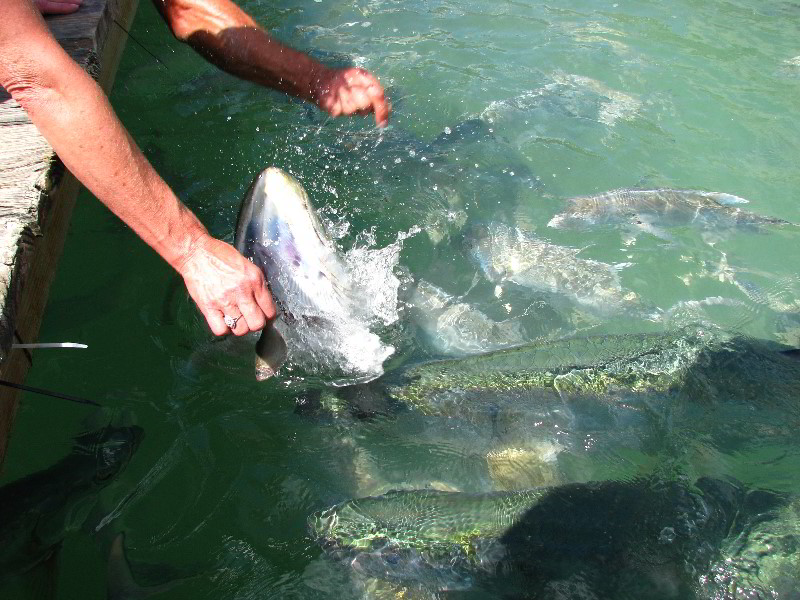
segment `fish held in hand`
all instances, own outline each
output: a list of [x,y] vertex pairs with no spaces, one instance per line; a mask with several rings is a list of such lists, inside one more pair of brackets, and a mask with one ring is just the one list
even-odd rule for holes
[[278,168],[270,167],[259,173],[244,197],[237,222],[235,247],[261,269],[265,276],[279,311],[279,317],[265,328],[256,346],[256,378],[261,380],[274,376],[287,359],[311,372],[317,372],[357,381],[375,378],[382,373],[382,363],[395,349],[385,344],[368,328],[375,317],[370,306],[360,301],[364,291],[326,233],[302,184]]

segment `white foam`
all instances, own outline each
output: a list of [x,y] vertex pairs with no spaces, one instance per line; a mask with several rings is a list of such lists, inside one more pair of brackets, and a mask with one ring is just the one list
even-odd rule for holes
[[335,386],[371,380],[383,374],[383,362],[394,353],[394,347],[386,343],[372,330],[376,327],[390,325],[398,320],[398,293],[400,282],[395,273],[404,239],[419,232],[413,229],[408,232],[401,232],[394,243],[382,248],[375,248],[375,231],[367,230],[360,235],[358,244],[343,256],[349,293],[356,309],[347,314],[326,315],[324,319],[299,319],[289,324],[281,323],[277,325],[287,341],[291,363],[309,373],[324,376]]

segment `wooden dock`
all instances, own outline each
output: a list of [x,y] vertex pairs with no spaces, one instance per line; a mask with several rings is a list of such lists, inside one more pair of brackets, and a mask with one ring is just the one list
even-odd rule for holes
[[[23,382],[33,359],[30,351],[12,348],[13,343],[33,343],[37,339],[50,287],[60,256],[79,186],[75,178],[64,169],[53,151],[31,122],[22,108],[0,86],[0,213],[2,220],[0,231],[0,379],[16,383]],[[71,15],[47,17],[48,26],[73,59],[98,80],[106,93],[110,91],[131,24],[138,5],[138,0],[85,0],[80,9]],[[0,390],[0,469],[3,464],[13,421],[19,401],[19,393],[3,386]]]

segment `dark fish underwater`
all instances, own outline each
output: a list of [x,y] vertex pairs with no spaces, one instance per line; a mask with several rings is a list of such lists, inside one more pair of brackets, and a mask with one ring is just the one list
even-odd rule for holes
[[7,484],[0,489],[0,579],[4,580],[27,572],[48,559],[58,548],[67,533],[81,528],[95,504],[100,491],[111,483],[127,466],[138,447],[143,436],[143,430],[136,425],[118,427],[110,426],[77,437],[71,453],[50,467]]

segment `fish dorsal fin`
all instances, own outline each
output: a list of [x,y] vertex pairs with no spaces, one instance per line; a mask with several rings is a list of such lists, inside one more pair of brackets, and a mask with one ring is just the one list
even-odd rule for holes
[[124,533],[119,533],[112,542],[109,554],[109,559],[107,573],[107,600],[142,600],[165,592],[173,588],[180,583],[181,579],[171,581],[158,585],[143,587],[136,582],[131,572],[130,565],[125,554],[124,539]]

